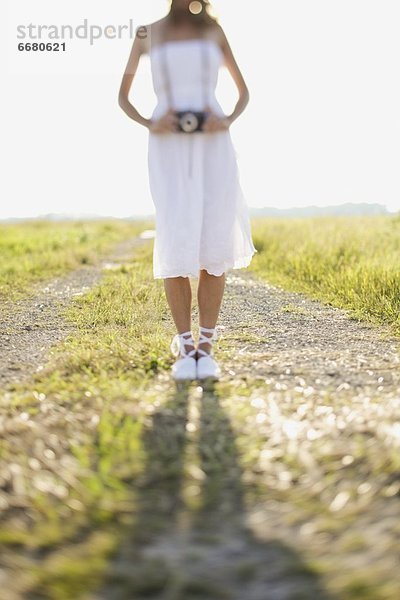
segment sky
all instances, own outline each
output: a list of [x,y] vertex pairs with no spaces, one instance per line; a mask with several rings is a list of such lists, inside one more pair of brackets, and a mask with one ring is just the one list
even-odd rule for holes
[[[398,76],[400,2],[396,0],[299,0],[216,0],[212,3],[250,90],[251,100],[246,110],[230,128],[238,160],[242,187],[249,207],[280,207],[323,206],[353,202],[381,203],[391,211],[400,210],[400,80]],[[0,183],[0,218],[30,217],[50,213],[84,213],[118,217],[155,214],[147,174],[147,129],[128,118],[118,105],[118,91],[132,44],[130,32],[167,14],[168,0],[83,0],[79,2],[43,0],[5,0],[0,10],[5,51],[0,54],[3,79],[1,122],[4,170]],[[146,117],[150,116],[155,104],[148,57],[142,57],[129,98]],[[18,50],[18,43],[48,41],[45,27],[53,26],[53,35],[61,34],[61,26],[80,27],[81,38],[70,39],[67,28],[63,39],[51,40],[66,44],[65,51],[26,52]],[[221,69],[216,96],[227,113],[232,110],[237,99],[237,91],[225,68]],[[36,37],[42,24],[42,40],[21,38],[31,23]],[[122,27],[120,37],[104,36],[105,26]],[[86,29],[102,30],[102,37],[92,40],[83,36]]]

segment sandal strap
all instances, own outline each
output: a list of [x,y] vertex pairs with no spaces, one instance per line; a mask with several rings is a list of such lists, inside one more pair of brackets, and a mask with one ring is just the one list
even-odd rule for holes
[[[220,337],[220,334],[217,327],[213,328],[208,328],[201,326],[200,325],[199,336],[199,343],[206,342],[212,342],[216,340]],[[212,336],[209,337],[204,335],[204,332],[208,333],[212,333]]]
[[[185,344],[196,346],[194,341],[192,331],[185,332],[176,334],[171,342],[170,349],[174,356],[178,356],[180,353],[184,357],[192,357],[196,352],[195,346],[190,352],[188,352],[185,347]],[[183,336],[188,336],[190,337],[186,338]]]
[[[199,337],[198,344],[205,343],[210,343],[212,347],[214,341],[220,338],[220,333],[218,329],[218,326],[214,328],[209,328],[200,326],[199,331]],[[212,348],[210,352],[208,352],[198,347],[197,352],[205,356],[212,356]],[[212,336],[209,337],[204,335],[204,333],[212,333]]]

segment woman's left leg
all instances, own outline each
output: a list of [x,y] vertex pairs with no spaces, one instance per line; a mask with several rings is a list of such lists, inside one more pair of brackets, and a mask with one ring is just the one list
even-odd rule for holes
[[[199,325],[208,328],[215,328],[218,318],[225,288],[225,272],[220,276],[211,275],[204,269],[200,270],[197,296],[199,311]],[[210,353],[212,345],[207,342],[203,342],[198,345],[198,348]],[[204,337],[212,337],[212,333],[204,333]]]

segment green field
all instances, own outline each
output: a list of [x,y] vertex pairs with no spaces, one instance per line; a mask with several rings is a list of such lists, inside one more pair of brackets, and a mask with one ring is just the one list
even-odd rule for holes
[[[22,597],[75,600],[104,583],[107,566],[128,532],[139,541],[152,532],[161,532],[170,518],[164,508],[177,485],[190,515],[194,515],[212,504],[225,473],[232,467],[235,450],[224,416],[212,405],[204,436],[215,441],[211,452],[204,450],[203,467],[212,478],[201,499],[192,493],[198,482],[199,457],[189,443],[182,465],[181,421],[184,417],[186,396],[154,384],[156,375],[167,374],[173,360],[168,346],[175,331],[160,281],[152,281],[152,241],[138,248],[129,263],[105,272],[101,282],[89,292],[75,298],[63,316],[76,326],[76,331],[55,347],[47,365],[26,384],[12,384],[0,392],[0,483],[14,481],[18,502],[9,506],[0,486],[0,506],[3,511],[0,529],[1,567],[13,569]],[[393,217],[253,221],[253,236],[258,252],[250,267],[260,278],[352,310],[357,317],[388,324],[400,335],[400,219]],[[0,226],[0,305],[7,298],[29,296],[31,284],[96,261],[116,243],[151,227],[151,223],[73,223],[52,225],[43,223]],[[265,441],[265,433],[257,429],[256,412],[246,400],[267,392],[254,381],[233,380],[219,386],[217,394],[235,426],[235,442],[240,450],[240,463],[245,476],[251,477],[254,463]],[[325,577],[341,600],[397,600],[392,582],[382,582],[373,567],[355,578],[311,552],[305,557],[304,571]],[[300,485],[298,490],[269,491],[278,503],[293,502],[292,521],[316,517],[316,536],[333,535],[354,518],[350,511],[341,523],[326,507],[323,499]],[[372,479],[385,473],[394,480],[400,467],[398,454],[390,447],[372,453],[369,439],[357,434],[350,440]],[[129,588],[130,597],[156,597],[164,582],[156,563]],[[331,458],[324,441],[314,441],[315,460],[323,465],[327,486],[336,479],[339,468],[335,455]],[[302,468],[290,450],[283,452],[278,461],[302,480]],[[343,536],[343,551],[363,548],[367,541],[350,534]],[[267,486],[260,480],[250,493],[262,498]],[[160,414],[157,435],[151,435],[149,421]],[[229,340],[221,340],[221,354],[229,356]],[[207,597],[206,586],[198,597]],[[354,501],[354,515],[361,510]]]
[[[267,280],[292,290],[303,292],[336,306],[353,310],[355,316],[382,323],[392,324],[395,331],[400,332],[400,215],[373,217],[325,217],[297,219],[257,219],[252,222],[253,240],[258,251],[249,268]],[[116,220],[112,222],[50,223],[43,221],[20,224],[0,225],[0,299],[22,297],[29,294],[31,283],[64,273],[83,264],[94,264],[98,257],[117,242],[137,234],[142,230],[154,226],[151,222],[144,223]]]
[[258,252],[251,268],[260,276],[271,282],[295,291],[304,292],[313,297],[336,306],[352,310],[355,317],[392,325],[395,332],[400,335],[400,215],[368,217],[332,217],[296,219],[259,219],[253,223],[253,239]]
[[115,221],[105,221],[49,222],[45,220],[36,220],[15,224],[0,224],[0,301],[29,296],[31,292],[31,284],[52,277],[59,276],[79,266],[96,263],[100,255],[110,249],[119,241],[135,236],[149,224],[141,222],[130,222],[116,219]]

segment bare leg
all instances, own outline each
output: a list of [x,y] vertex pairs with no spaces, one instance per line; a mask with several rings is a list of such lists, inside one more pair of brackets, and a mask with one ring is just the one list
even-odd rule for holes
[[[200,272],[197,294],[199,310],[199,325],[208,328],[215,328],[217,322],[225,288],[225,273],[220,276],[211,275],[203,268]],[[211,344],[207,342],[202,342],[198,347],[209,353],[211,350]],[[211,337],[211,333],[208,332],[204,334],[207,337]]]
[[[192,292],[189,278],[187,277],[164,278],[164,287],[166,296],[178,333],[183,333],[191,330],[191,314]],[[189,352],[195,347],[190,344],[185,344],[186,351]]]

